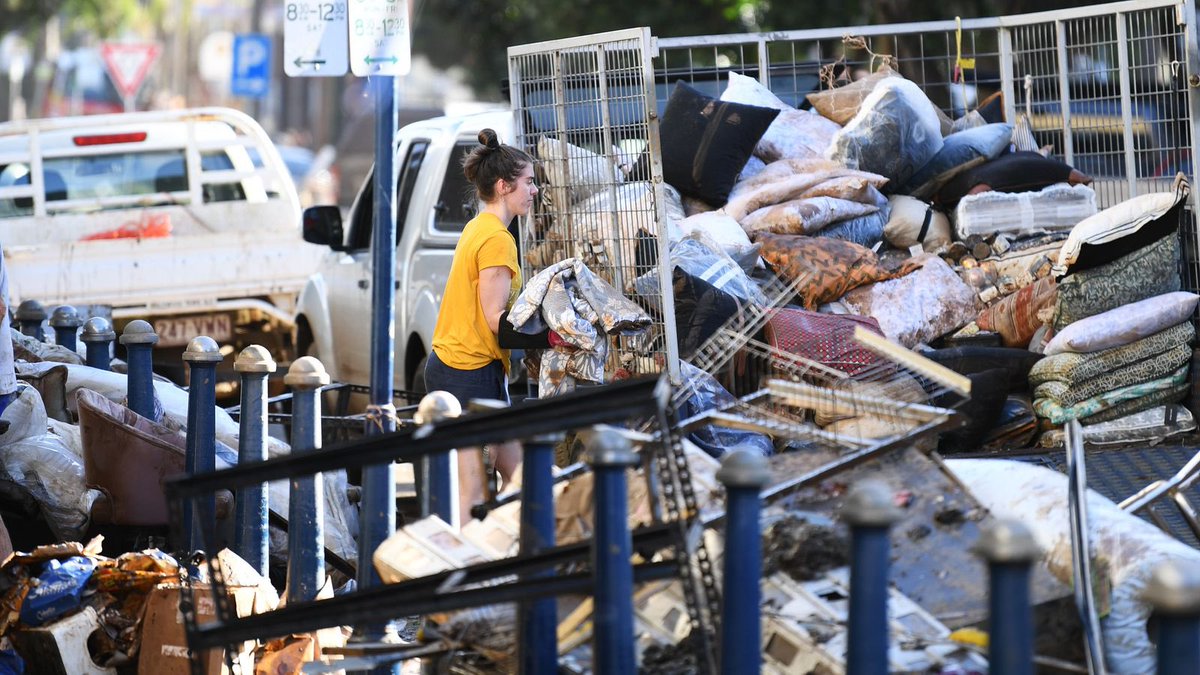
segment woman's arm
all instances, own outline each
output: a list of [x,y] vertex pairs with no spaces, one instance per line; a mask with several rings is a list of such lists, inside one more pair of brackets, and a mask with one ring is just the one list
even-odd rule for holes
[[508,267],[500,266],[486,268],[480,271],[478,291],[479,300],[489,327],[492,332],[498,334],[500,317],[507,310],[507,304],[511,290],[512,272]]

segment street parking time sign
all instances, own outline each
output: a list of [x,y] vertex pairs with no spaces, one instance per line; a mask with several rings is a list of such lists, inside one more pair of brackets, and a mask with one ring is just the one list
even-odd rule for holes
[[341,76],[347,72],[348,36],[348,3],[359,0],[284,0],[283,6],[284,20],[284,59],[285,73],[289,76]]
[[371,76],[376,75],[401,76],[409,73],[411,48],[410,31],[410,19],[407,0],[349,0],[349,51],[351,70],[356,76]]

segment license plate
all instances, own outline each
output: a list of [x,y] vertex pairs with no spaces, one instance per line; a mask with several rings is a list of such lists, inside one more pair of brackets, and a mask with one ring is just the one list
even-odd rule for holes
[[152,322],[159,339],[155,347],[170,347],[185,346],[196,336],[207,336],[219,343],[229,342],[233,335],[231,316],[227,314],[215,314],[157,319]]

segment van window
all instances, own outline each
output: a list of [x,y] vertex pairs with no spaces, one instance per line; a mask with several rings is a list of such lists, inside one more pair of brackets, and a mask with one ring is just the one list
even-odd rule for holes
[[434,228],[441,232],[461,232],[467,222],[478,213],[478,204],[474,187],[465,177],[462,168],[465,156],[479,144],[475,139],[459,142],[452,151],[435,208]]

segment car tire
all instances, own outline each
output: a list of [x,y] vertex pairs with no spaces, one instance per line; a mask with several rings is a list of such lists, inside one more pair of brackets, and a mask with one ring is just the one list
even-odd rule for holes
[[425,368],[428,361],[427,355],[420,360],[411,376],[409,383],[409,392],[422,397],[427,392],[427,387],[425,381]]

